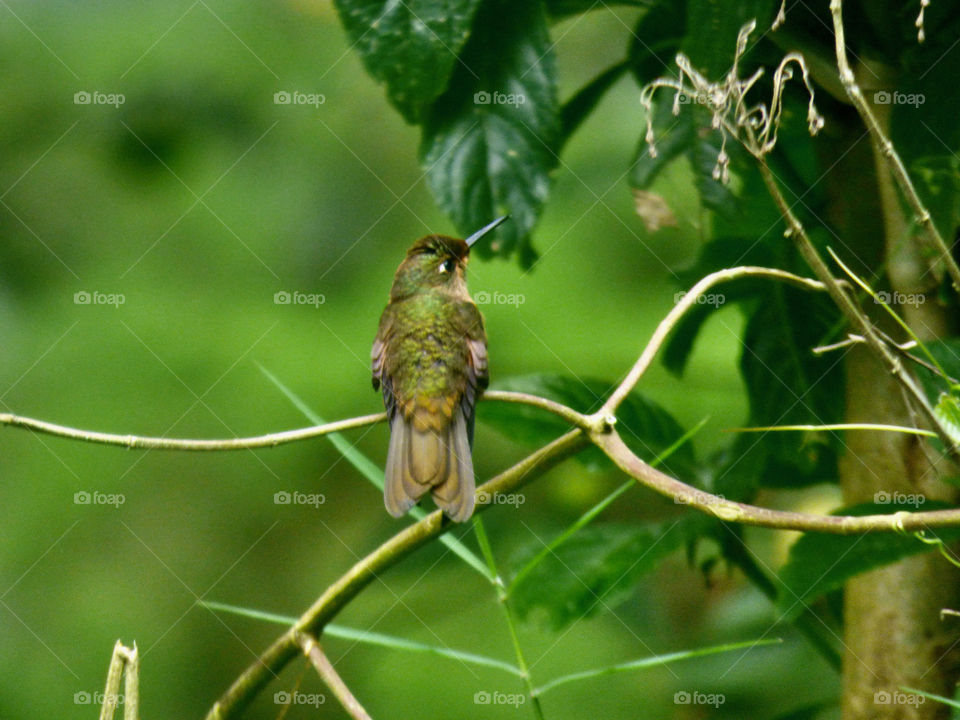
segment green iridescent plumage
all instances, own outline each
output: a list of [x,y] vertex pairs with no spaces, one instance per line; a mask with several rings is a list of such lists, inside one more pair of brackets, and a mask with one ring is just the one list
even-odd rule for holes
[[439,506],[455,521],[466,521],[473,512],[475,487],[471,453],[475,405],[488,380],[486,340],[482,316],[470,298],[466,288],[465,270],[470,248],[464,240],[435,235],[422,238],[411,247],[396,273],[388,304],[383,313],[372,351],[373,388],[381,388],[391,427],[391,438],[385,472],[385,503],[389,512],[398,518],[429,491]]

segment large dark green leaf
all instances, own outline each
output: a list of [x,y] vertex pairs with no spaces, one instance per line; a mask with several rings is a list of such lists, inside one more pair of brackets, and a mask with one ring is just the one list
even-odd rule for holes
[[549,172],[556,166],[560,134],[560,116],[555,91],[552,49],[541,4],[535,2],[511,3],[504,0],[487,0],[476,15],[473,32],[451,77],[449,89],[438,98],[424,122],[421,155],[430,188],[443,209],[451,215],[461,233],[469,234],[499,215],[510,214],[512,220],[496,230],[496,241],[477,244],[476,251],[485,256],[497,254],[505,258],[517,250],[522,264],[529,267],[536,256],[527,238],[549,193]]
[[[815,356],[812,348],[832,339],[836,311],[826,298],[783,285],[774,285],[764,303],[760,305],[748,320],[740,364],[750,403],[750,423],[755,426],[806,424],[826,424],[842,422],[844,405],[842,354]],[[767,454],[767,462],[759,481],[764,485],[791,486],[836,480],[839,441],[831,433],[773,432],[755,438],[751,446]]]
[[[850,536],[816,533],[802,535],[791,548],[788,560],[780,574],[782,586],[778,601],[778,610],[789,619],[794,617],[807,605],[826,593],[839,588],[849,579],[861,573],[878,568],[914,554],[931,551],[933,547],[911,536],[892,533],[872,533]],[[899,511],[917,509],[917,504],[879,504],[869,503],[839,510],[835,514],[860,516],[874,514],[889,514]],[[926,533],[949,543],[960,538],[960,529],[950,528]],[[924,511],[950,507],[942,503],[928,501],[921,506]]]
[[[617,412],[617,427],[626,444],[643,459],[650,461],[672,445],[684,434],[684,430],[667,411],[635,391],[624,400]],[[576,379],[554,374],[537,374],[497,380],[495,389],[529,393],[557,401],[581,412],[589,412],[597,409],[613,388],[613,383],[592,379]],[[507,437],[534,446],[543,445],[570,429],[569,424],[550,412],[524,404],[500,403],[482,403],[478,411],[479,419],[492,425]],[[690,480],[695,464],[693,449],[688,443],[673,452],[661,467],[667,472]],[[576,456],[590,468],[607,468],[611,465],[601,451],[591,447]]]
[[709,0],[687,3],[687,23],[688,30],[683,43],[683,51],[691,60],[695,68],[703,72],[710,81],[719,81],[732,64],[738,35],[741,28],[752,20],[756,20],[759,32],[754,34],[754,38],[768,29],[773,19],[778,4],[771,0]]
[[960,159],[953,153],[941,155],[931,156],[918,159],[911,165],[911,173],[917,180],[917,190],[930,213],[940,233],[949,241],[960,227]]
[[[718,132],[710,131],[697,137],[688,150],[688,157],[694,173],[695,182],[699,193],[702,206],[734,221],[739,213],[739,202],[730,185],[717,176],[719,170],[718,160],[722,147],[721,138]],[[692,112],[699,127],[709,128],[710,117],[703,108],[693,107]],[[732,140],[725,150],[728,154],[734,151]],[[732,176],[737,172],[728,166],[727,173]]]
[[418,123],[433,100],[446,89],[459,52],[467,41],[472,20],[482,0],[405,0],[401,3],[390,0],[334,0],[340,17],[351,40],[371,75],[387,85],[388,97],[408,122]]
[[686,32],[686,2],[682,0],[660,0],[640,18],[633,31],[630,49],[631,68],[640,85],[645,85],[656,78],[666,75],[672,75],[676,73],[675,59]]
[[[927,349],[950,379],[942,377],[938,374],[923,367],[913,366],[921,382],[930,401],[935,404],[938,400],[941,393],[947,391],[954,380],[960,381],[960,338],[954,337],[925,342]],[[926,360],[926,356],[921,349],[917,348],[910,352],[919,359]]]
[[[656,567],[661,560],[681,545],[686,537],[677,520],[660,526],[637,527],[611,524],[591,526],[580,531],[532,570],[511,592],[511,601],[521,618],[544,619],[553,629],[559,629],[574,621],[617,606],[630,596],[638,579]],[[530,553],[540,549],[531,547]]]
[[655,155],[651,153],[648,145],[642,135],[630,173],[630,182],[633,187],[643,190],[647,190],[662,170],[687,152],[695,141],[695,130],[692,115],[686,111],[674,116],[672,109],[672,96],[669,91],[660,91],[664,93],[654,105],[653,126]]
[[609,10],[611,6],[620,5],[642,7],[650,5],[650,0],[610,0],[606,2],[600,2],[596,0],[546,0],[546,7],[551,16],[560,17],[582,13],[594,10]]

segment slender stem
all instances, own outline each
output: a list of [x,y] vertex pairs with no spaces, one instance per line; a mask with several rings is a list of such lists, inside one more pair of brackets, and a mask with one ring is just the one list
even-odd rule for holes
[[[112,445],[135,449],[196,451],[226,451],[274,447],[285,444],[314,438],[385,421],[386,413],[379,413],[351,418],[316,426],[243,438],[215,439],[183,439],[106,433],[75,428],[8,413],[0,413],[0,424],[65,438],[100,444]],[[587,427],[589,423],[586,416],[568,407],[549,399],[523,393],[503,391],[487,391],[482,398],[487,400],[532,405],[556,414],[576,427]]]
[[273,447],[385,421],[386,413],[380,413],[347,419],[316,426],[245,438],[213,439],[185,439],[113,434],[84,430],[8,413],[0,413],[0,424],[70,439],[135,449],[205,451],[224,451]]
[[886,135],[857,82],[848,60],[845,42],[845,34],[842,17],[842,0],[831,0],[830,7],[835,35],[836,58],[841,81],[851,101],[856,108],[873,140],[887,164],[892,175],[914,213],[915,221],[923,230],[927,244],[937,253],[937,259],[944,262],[955,290],[960,294],[960,268],[933,222],[930,213],[923,204],[902,161],[890,140]]
[[328,686],[347,713],[356,720],[373,720],[350,690],[330,661],[315,638],[305,633],[297,633],[297,641],[300,647],[327,686]]
[[490,570],[495,579],[494,586],[496,590],[498,602],[504,615],[513,646],[518,665],[521,670],[521,677],[525,684],[535,717],[539,720],[544,720],[544,714],[520,643],[513,612],[505,585],[498,570],[489,540],[480,517],[474,517],[474,527],[479,545]]
[[612,430],[606,433],[591,435],[591,440],[626,473],[651,490],[725,521],[760,527],[850,535],[871,532],[911,532],[942,527],[955,527],[960,525],[960,508],[945,510],[918,512],[899,512],[887,515],[845,516],[817,515],[806,513],[774,510],[732,501],[678,481],[645,463],[633,453],[616,432]]
[[694,285],[670,311],[659,324],[640,356],[625,378],[610,396],[602,408],[594,417],[613,415],[618,407],[629,394],[649,367],[660,348],[683,315],[698,303],[698,299],[710,288],[717,284],[747,277],[769,278],[783,281],[807,290],[822,291],[828,289],[824,283],[802,277],[786,271],[770,268],[747,266],[741,266],[721,270],[705,276]]
[[794,238],[797,248],[815,274],[819,278],[842,313],[858,330],[872,350],[877,354],[908,393],[917,403],[953,459],[960,459],[960,452],[940,419],[935,413],[924,391],[904,367],[900,359],[881,338],[869,319],[856,305],[831,272],[813,244],[805,229],[791,209],[764,158],[759,155],[755,155],[760,173],[772,197],[787,225],[787,233]]

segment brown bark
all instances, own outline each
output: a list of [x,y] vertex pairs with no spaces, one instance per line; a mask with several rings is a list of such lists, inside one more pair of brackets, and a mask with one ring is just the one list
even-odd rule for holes
[[[958,674],[958,623],[941,620],[940,609],[957,606],[960,595],[960,571],[935,552],[928,552],[853,578],[844,589],[843,720],[940,720],[950,717],[950,707],[903,692],[904,685],[952,698]],[[924,297],[926,302],[894,306],[922,341],[944,335],[948,324],[944,310],[936,304],[933,278],[919,253],[917,239],[911,235],[891,179],[866,139],[851,151],[832,178],[833,217],[864,266],[875,268],[885,265],[891,292]],[[942,478],[953,470],[923,438],[884,432],[852,432],[846,434],[846,452],[841,462],[841,484],[847,504],[881,500],[957,500],[957,491]],[[851,349],[846,359],[847,421],[916,426],[921,420],[908,408],[899,384],[866,347]],[[908,338],[875,306],[873,316],[893,337]],[[838,143],[853,146],[863,130],[859,123],[852,123]],[[918,505],[906,502],[902,510],[915,510]]]

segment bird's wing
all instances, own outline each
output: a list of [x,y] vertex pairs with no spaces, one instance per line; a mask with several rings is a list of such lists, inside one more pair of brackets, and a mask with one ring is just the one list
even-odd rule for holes
[[457,306],[456,318],[458,327],[466,343],[466,363],[465,382],[461,398],[460,408],[466,423],[469,442],[472,447],[476,403],[483,390],[488,386],[489,378],[487,343],[482,314],[472,302],[459,302]]
[[395,401],[389,376],[384,373],[387,351],[387,346],[393,330],[394,314],[392,307],[388,305],[381,316],[378,331],[371,350],[371,360],[372,382],[374,390],[382,389],[383,398],[388,417],[392,418],[395,411]]

